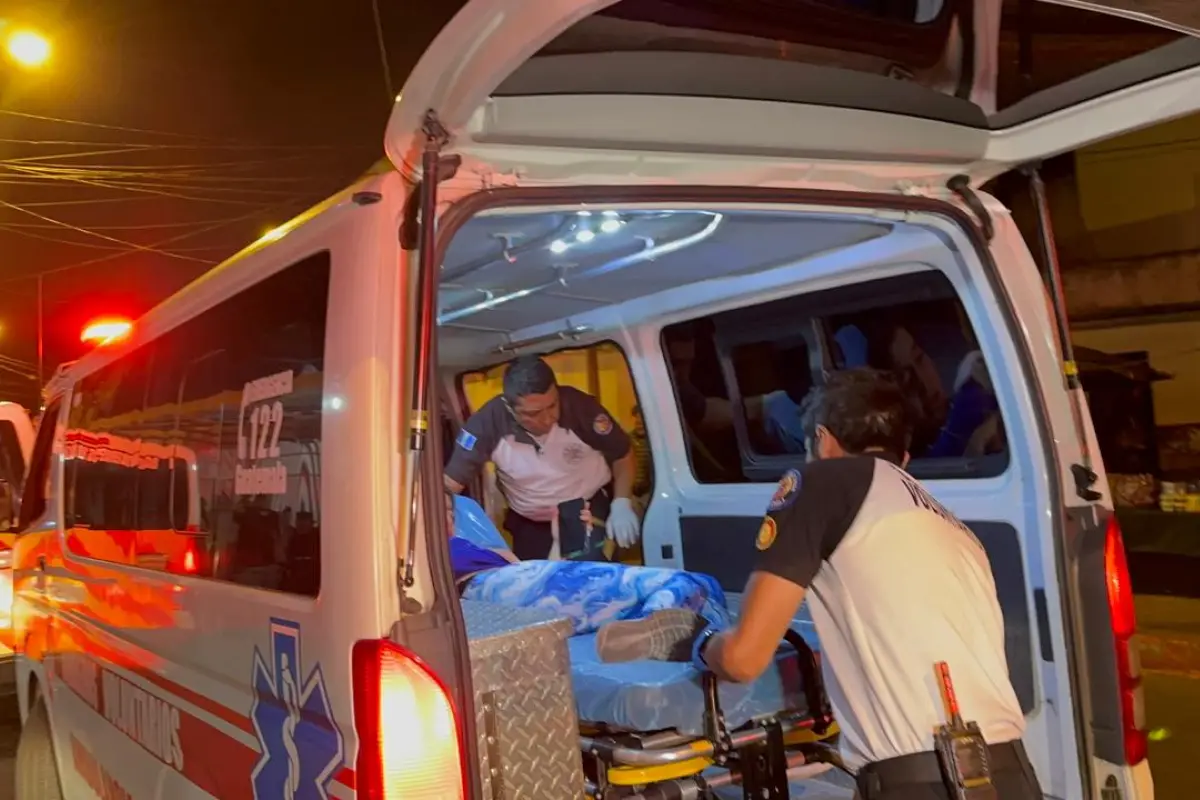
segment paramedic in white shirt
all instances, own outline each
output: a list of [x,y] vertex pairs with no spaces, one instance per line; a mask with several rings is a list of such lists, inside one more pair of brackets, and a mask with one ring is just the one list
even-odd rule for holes
[[[1026,723],[1009,678],[1004,645],[1004,624],[987,553],[971,531],[905,471],[911,433],[904,393],[890,375],[865,368],[832,373],[826,385],[811,392],[802,408],[809,464],[784,475],[773,496],[756,541],[760,559],[748,582],[740,619],[726,631],[709,627],[698,635],[686,612],[661,612],[647,620],[614,623],[607,635],[630,644],[622,657],[663,657],[650,643],[693,637],[693,663],[729,681],[751,682],[766,670],[803,600],[808,600],[821,647],[821,661],[831,705],[841,730],[841,751],[847,766],[858,771],[859,796],[865,800],[949,800],[934,750],[933,731],[947,721],[933,665],[947,661],[964,719],[977,722],[989,747],[993,782],[1000,800],[1023,800],[1043,797],[1021,742]],[[640,640],[646,653],[631,652]]]
[[509,508],[503,525],[513,537],[513,551],[519,560],[558,559],[557,516],[559,503],[582,499],[588,502],[595,524],[603,526],[608,537],[621,547],[631,547],[640,536],[640,522],[630,500],[636,467],[630,438],[595,397],[568,386],[559,386],[551,367],[538,356],[522,356],[511,362],[503,378],[503,392],[472,415],[459,434],[444,474],[447,489],[458,494],[475,478],[488,461],[495,463],[499,484]]

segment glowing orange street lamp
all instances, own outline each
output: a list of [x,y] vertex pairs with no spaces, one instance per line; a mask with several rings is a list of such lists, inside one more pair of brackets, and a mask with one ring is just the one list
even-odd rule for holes
[[105,318],[92,321],[84,327],[81,337],[82,342],[92,342],[102,346],[123,338],[131,332],[133,326],[130,320],[117,318]]
[[25,29],[18,29],[7,34],[4,38],[4,45],[9,57],[20,66],[27,69],[36,69],[45,65],[50,59],[52,52],[52,47],[48,39],[36,31]]

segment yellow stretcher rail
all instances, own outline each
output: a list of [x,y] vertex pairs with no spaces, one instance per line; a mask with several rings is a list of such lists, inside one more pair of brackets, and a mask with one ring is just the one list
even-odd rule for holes
[[[712,758],[705,756],[660,765],[638,766],[615,766],[609,768],[607,774],[609,783],[616,786],[640,786],[689,777],[697,774],[710,767],[715,763]],[[826,731],[818,735],[810,728],[797,729],[784,734],[784,744],[792,746],[806,744],[813,744],[830,739],[839,733],[839,729],[835,721]],[[703,741],[692,742],[692,748],[696,750],[708,751],[708,743]]]

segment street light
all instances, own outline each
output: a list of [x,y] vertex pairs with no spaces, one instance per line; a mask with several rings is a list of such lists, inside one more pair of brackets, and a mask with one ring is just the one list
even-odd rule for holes
[[51,55],[52,48],[48,39],[35,31],[28,29],[18,29],[5,36],[5,48],[10,58],[22,67],[29,69],[35,69],[43,66],[48,62]]

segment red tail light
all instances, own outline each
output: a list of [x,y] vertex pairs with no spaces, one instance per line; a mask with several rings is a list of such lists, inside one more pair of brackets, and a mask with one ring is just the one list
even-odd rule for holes
[[433,671],[411,652],[387,640],[365,640],[355,644],[353,651],[355,725],[359,746],[356,768],[357,796],[362,800],[461,800],[465,795],[461,734],[450,692]]
[[1126,760],[1131,766],[1140,762],[1147,756],[1147,736],[1145,731],[1144,700],[1136,638],[1136,613],[1121,530],[1115,516],[1110,518],[1106,532],[1105,549],[1105,567],[1109,608],[1115,642],[1122,709],[1122,719]]

